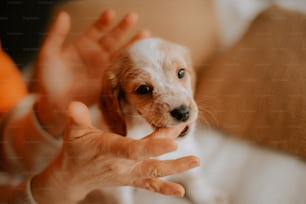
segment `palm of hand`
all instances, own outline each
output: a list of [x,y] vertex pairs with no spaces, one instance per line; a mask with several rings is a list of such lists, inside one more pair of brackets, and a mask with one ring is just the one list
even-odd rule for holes
[[[115,15],[110,11],[105,11],[97,21],[84,33],[78,38],[72,41],[65,46],[62,46],[69,29],[70,21],[67,14],[61,14],[58,18],[50,32],[50,36],[46,40],[39,57],[38,67],[40,74],[41,88],[46,95],[56,104],[60,104],[64,107],[71,101],[76,100],[84,102],[86,105],[90,105],[97,101],[101,89],[103,74],[110,63],[114,55],[122,48],[121,41],[136,21],[136,16],[133,14],[126,15],[114,28],[110,29],[112,23]],[[147,33],[141,32],[134,36],[129,43],[141,38],[146,37]]]
[[83,37],[78,39],[67,47],[63,49],[61,53],[56,54],[52,56],[47,60],[52,60],[51,64],[56,64],[56,66],[50,67],[45,67],[44,71],[47,76],[45,80],[45,85],[48,90],[48,93],[55,93],[53,98],[57,98],[61,100],[64,98],[68,101],[76,100],[81,101],[88,105],[94,104],[101,90],[101,82],[103,73],[106,69],[110,62],[110,53],[103,50],[96,41]]

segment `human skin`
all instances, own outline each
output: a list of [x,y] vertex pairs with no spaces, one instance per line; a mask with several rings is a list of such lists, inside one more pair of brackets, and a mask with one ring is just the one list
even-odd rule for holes
[[129,13],[121,19],[119,23],[113,26],[115,19],[115,12],[109,9],[104,11],[98,19],[84,32],[78,37],[68,43],[64,43],[70,27],[70,18],[67,13],[61,12],[57,17],[49,32],[40,52],[37,64],[37,82],[36,86],[40,95],[40,98],[37,105],[37,111],[39,120],[43,127],[54,136],[61,137],[67,120],[66,108],[69,103],[74,100],[80,101],[89,106],[96,102],[101,91],[102,80],[103,74],[108,66],[122,48],[137,40],[149,36],[148,32],[143,30],[137,33],[128,42],[124,41],[126,36],[137,21],[137,15],[133,13]]
[[34,177],[32,181],[32,190],[34,199],[39,203],[63,203],[67,204],[72,203],[76,203],[84,198],[87,194],[93,190],[104,187],[131,186],[142,188],[167,195],[183,196],[185,192],[182,186],[175,183],[158,179],[161,177],[182,172],[195,167],[199,166],[199,159],[194,156],[188,156],[172,160],[165,160],[163,161],[150,158],[173,151],[177,148],[175,139],[185,126],[180,126],[176,128],[168,129],[161,129],[139,140],[123,137],[119,135],[103,131],[92,126],[88,108],[83,104],[79,102],[73,102],[69,105],[68,112],[70,120],[65,133],[63,149],[53,162],[40,174]]

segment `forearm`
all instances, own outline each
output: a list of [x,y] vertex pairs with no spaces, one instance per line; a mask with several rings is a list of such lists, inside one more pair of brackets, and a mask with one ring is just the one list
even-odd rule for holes
[[31,95],[24,100],[11,112],[5,117],[2,125],[2,137],[3,137],[1,161],[2,167],[7,171],[17,173],[24,173],[34,174],[44,168],[58,153],[61,146],[62,140],[54,138],[43,129],[39,123],[34,112],[34,105],[37,100],[37,96]]
[[58,160],[54,160],[46,169],[39,174],[33,177],[31,184],[32,194],[38,204],[42,203],[45,204],[75,204],[79,201],[83,199],[87,193],[83,190],[74,190],[77,189],[84,189],[78,185],[82,184],[71,183],[69,178],[71,175],[66,171],[62,171],[57,164]]

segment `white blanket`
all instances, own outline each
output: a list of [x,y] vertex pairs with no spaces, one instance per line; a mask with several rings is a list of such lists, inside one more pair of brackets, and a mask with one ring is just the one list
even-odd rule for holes
[[[201,168],[206,176],[206,181],[215,188],[228,194],[230,203],[235,204],[306,204],[306,163],[296,158],[242,141],[237,140],[216,131],[207,129],[200,125],[198,128],[196,135],[202,150],[201,155]],[[154,204],[158,203],[173,204],[186,204],[191,202],[185,199],[163,196],[142,190],[135,191],[137,204]]]

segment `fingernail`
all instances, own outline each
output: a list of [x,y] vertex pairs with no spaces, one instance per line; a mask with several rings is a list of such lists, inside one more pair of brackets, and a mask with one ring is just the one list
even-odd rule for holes
[[132,12],[131,12],[127,14],[126,17],[128,21],[134,22],[138,20],[138,15],[136,13]]
[[184,197],[185,193],[185,189],[182,187],[180,187],[180,188],[173,191],[173,195],[180,197]]
[[114,19],[115,17],[115,12],[111,9],[107,9],[103,12],[102,16],[103,14],[103,18],[104,18],[108,21],[110,21]]
[[194,158],[191,158],[191,160],[189,164],[189,167],[192,168],[200,166],[200,161],[198,157],[192,156],[190,156]]

